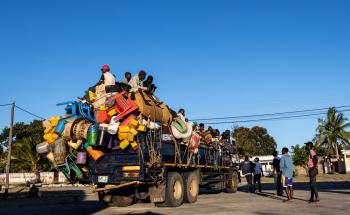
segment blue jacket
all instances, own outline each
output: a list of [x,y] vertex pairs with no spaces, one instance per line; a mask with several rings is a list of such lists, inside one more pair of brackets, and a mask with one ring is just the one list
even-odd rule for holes
[[294,167],[292,159],[290,155],[288,154],[283,154],[280,160],[280,169],[282,173],[282,175],[286,177],[291,178],[293,177],[293,171]]

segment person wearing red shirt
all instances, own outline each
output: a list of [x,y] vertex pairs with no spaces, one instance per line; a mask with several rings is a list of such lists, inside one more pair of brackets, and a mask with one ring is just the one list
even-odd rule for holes
[[305,142],[308,157],[308,161],[307,164],[309,171],[310,184],[311,196],[309,201],[310,203],[315,202],[319,202],[318,190],[316,184],[316,177],[318,173],[318,158],[313,146],[313,143],[311,142],[307,142],[306,144]]

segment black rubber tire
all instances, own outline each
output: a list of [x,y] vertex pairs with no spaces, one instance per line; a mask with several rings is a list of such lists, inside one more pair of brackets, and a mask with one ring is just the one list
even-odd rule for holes
[[236,172],[232,172],[232,176],[231,179],[229,179],[226,183],[226,192],[229,193],[236,193],[238,188],[239,179],[238,178],[238,173]]
[[184,174],[184,202],[187,203],[194,203],[197,201],[199,192],[199,179],[198,174],[195,173],[197,172],[188,172]]
[[99,191],[98,193],[98,197],[99,201],[103,202],[101,201],[103,201],[104,193],[103,191]]
[[133,196],[114,195],[113,197],[112,195],[112,199],[111,203],[108,203],[109,206],[126,207],[127,207],[133,204],[134,203],[134,199]]
[[169,172],[167,177],[167,181],[165,195],[165,200],[164,205],[168,207],[177,207],[182,205],[184,197],[184,185],[182,177],[179,173],[175,172]]

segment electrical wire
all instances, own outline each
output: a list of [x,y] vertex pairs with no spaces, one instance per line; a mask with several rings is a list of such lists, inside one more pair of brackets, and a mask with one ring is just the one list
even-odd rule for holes
[[[296,119],[302,117],[317,116],[326,114],[328,112],[324,112],[320,113],[304,114],[303,115],[285,116],[277,117],[267,118],[259,119],[245,120],[231,121],[213,122],[204,122],[204,124],[212,124],[210,125],[217,124],[226,124],[243,123],[252,122],[267,121],[274,120],[291,119]],[[347,110],[342,110],[342,112],[349,112],[350,110],[350,109],[345,109]]]
[[12,104],[0,104],[1,108],[3,106],[10,106]]
[[28,114],[40,119],[44,120],[46,118],[44,118],[33,113],[29,111],[24,109],[25,108],[18,107],[20,106],[15,105],[15,107],[19,109]]
[[[249,118],[258,117],[269,116],[280,115],[284,115],[298,113],[310,112],[315,111],[327,110],[330,108],[328,107],[326,108],[320,108],[301,110],[291,111],[285,112],[267,113],[263,114],[247,115],[238,116],[226,117],[209,118],[191,119],[193,121],[204,121],[219,120],[230,119]],[[336,109],[347,108],[345,107],[350,107],[350,105],[345,105],[341,106],[335,107]]]

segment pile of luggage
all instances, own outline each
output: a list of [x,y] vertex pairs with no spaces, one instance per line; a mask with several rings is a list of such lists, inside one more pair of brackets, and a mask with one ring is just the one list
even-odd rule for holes
[[124,150],[128,148],[135,150],[139,149],[138,135],[153,130],[159,129],[165,125],[169,126],[174,137],[174,141],[198,147],[200,139],[199,135],[193,132],[193,123],[189,122],[180,114],[179,115],[162,102],[159,101],[153,94],[143,90],[133,90],[130,86],[117,82],[112,85],[106,85],[103,81],[95,86],[88,89],[87,95],[83,98],[58,104],[60,106],[65,106],[65,115],[61,116],[56,116],[43,121],[44,133],[44,142],[37,145],[37,152],[44,155],[61,171],[66,175],[68,179],[72,179],[72,172],[75,179],[82,179],[88,171],[84,164],[86,164],[89,157],[98,162],[107,152],[115,150]]

